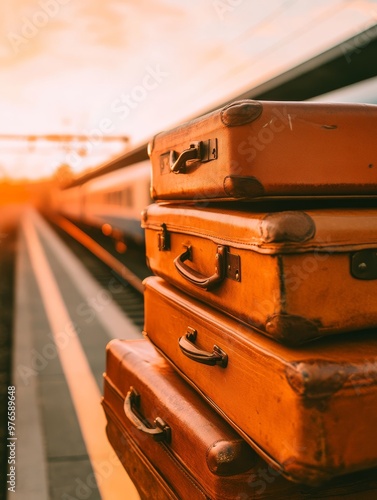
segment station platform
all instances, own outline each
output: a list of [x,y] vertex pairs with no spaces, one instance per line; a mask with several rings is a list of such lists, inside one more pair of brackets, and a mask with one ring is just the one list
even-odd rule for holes
[[[95,281],[77,258],[35,210],[28,209],[22,214],[17,247],[15,313],[13,341],[12,380],[16,395],[16,414],[14,440],[16,444],[16,495],[8,491],[8,499],[27,500],[71,500],[75,499],[134,500],[140,499],[137,492],[108,442],[105,431],[106,419],[101,405],[102,377],[105,367],[105,346],[112,338],[141,338],[141,333],[112,300],[109,293]],[[114,278],[107,285],[113,289],[120,284]]]

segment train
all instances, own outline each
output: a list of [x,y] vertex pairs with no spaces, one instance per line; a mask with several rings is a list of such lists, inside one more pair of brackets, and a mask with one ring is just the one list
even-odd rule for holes
[[[60,213],[72,219],[78,220],[101,228],[105,234],[134,241],[138,244],[143,244],[144,236],[140,224],[140,215],[143,209],[152,202],[150,191],[151,167],[147,152],[147,143],[142,145],[95,170],[78,178],[68,187],[57,194],[55,201],[55,205]],[[366,31],[369,43],[360,48],[356,45],[356,38],[331,49],[317,57],[241,95],[235,96],[233,100],[241,99],[274,100],[304,100],[328,102],[353,102],[377,104],[377,67],[373,63],[377,54],[377,34],[374,28]],[[345,47],[349,47],[350,55],[345,52]]]
[[75,221],[79,221],[91,226],[99,227],[105,235],[121,240],[127,240],[142,245],[144,240],[144,234],[140,224],[140,215],[142,210],[153,201],[150,196],[150,186],[151,168],[149,159],[134,164],[97,177],[84,183],[67,188],[58,192],[54,203],[58,211],[63,215]]

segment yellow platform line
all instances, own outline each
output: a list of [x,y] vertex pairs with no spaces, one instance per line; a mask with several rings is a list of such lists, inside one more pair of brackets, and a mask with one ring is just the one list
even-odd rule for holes
[[[29,213],[25,218],[23,224],[23,229],[27,243],[30,257],[52,333],[54,337],[63,371],[69,388],[80,426],[83,437],[96,479],[101,496],[103,500],[138,500],[139,496],[135,487],[121,465],[107,439],[105,432],[106,421],[103,410],[100,404],[101,395],[70,317],[34,226]],[[59,339],[63,331],[69,339],[63,346]]]

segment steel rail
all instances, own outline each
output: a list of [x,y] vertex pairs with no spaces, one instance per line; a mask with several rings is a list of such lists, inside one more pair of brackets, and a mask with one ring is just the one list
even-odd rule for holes
[[63,216],[55,214],[50,214],[49,219],[76,240],[103,262],[141,294],[144,294],[144,287],[141,280],[130,270],[82,230]]

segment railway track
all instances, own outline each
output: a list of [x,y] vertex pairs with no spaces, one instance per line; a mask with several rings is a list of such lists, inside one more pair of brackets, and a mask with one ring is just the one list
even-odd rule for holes
[[53,228],[70,248],[92,275],[105,290],[110,293],[113,299],[132,322],[142,330],[144,322],[144,310],[143,287],[142,282],[145,277],[151,274],[145,262],[145,255],[142,247],[133,245],[127,248],[126,254],[117,254],[111,239],[103,235],[100,230],[83,224],[77,224],[61,216],[55,215],[48,215],[47,220]]
[[[13,321],[13,316],[12,312],[13,308],[14,276],[14,261],[17,229],[12,225],[9,227],[4,227],[0,225],[0,273],[1,277],[0,284],[0,438],[2,443],[6,443],[7,433],[7,408],[8,394],[7,389],[11,384],[12,335]],[[7,450],[5,445],[0,454],[0,500],[5,500],[6,496]]]

